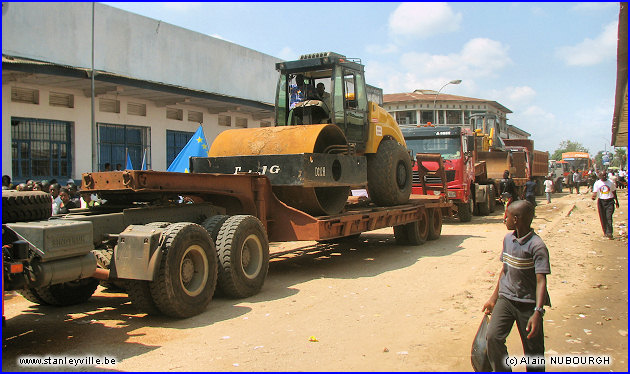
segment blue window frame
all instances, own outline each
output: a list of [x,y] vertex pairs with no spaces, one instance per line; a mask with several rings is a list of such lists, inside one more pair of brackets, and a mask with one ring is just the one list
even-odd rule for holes
[[12,175],[14,180],[19,181],[30,179],[41,180],[54,178],[60,180],[68,179],[72,173],[72,140],[73,126],[71,122],[43,119],[11,117],[12,164]]
[[166,142],[167,152],[166,167],[168,168],[177,156],[194,134],[194,132],[186,132],[182,131],[166,130]]
[[144,127],[114,124],[98,123],[99,170],[104,170],[105,163],[111,163],[112,170],[116,170],[116,165],[120,163],[122,171],[125,169],[127,162],[126,154],[129,153],[133,167],[136,171],[141,169],[145,148],[147,151],[147,168],[151,170],[150,163],[150,146],[149,142],[150,136],[150,128]]

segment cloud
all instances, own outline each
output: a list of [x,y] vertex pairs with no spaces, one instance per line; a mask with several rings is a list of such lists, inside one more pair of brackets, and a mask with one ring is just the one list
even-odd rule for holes
[[517,87],[509,86],[501,90],[491,90],[486,94],[484,96],[499,102],[513,111],[516,112],[532,103],[537,94],[535,90],[528,86],[521,86]]
[[196,9],[200,7],[202,3],[198,2],[163,2],[165,3],[161,3],[162,7],[163,7],[168,10],[184,12]]
[[277,53],[277,57],[286,61],[290,60],[294,60],[298,58],[297,54],[289,47],[284,47]]
[[593,39],[587,38],[577,45],[571,46],[565,46],[561,47],[556,50],[556,56],[562,60],[569,66],[591,66],[596,65],[606,60],[616,56],[617,48],[618,21],[613,21],[605,26],[600,34]]
[[418,53],[414,52],[406,53],[401,56],[401,65],[408,71],[413,71],[422,76],[434,76],[441,75],[450,76],[450,79],[470,79],[489,76],[494,76],[497,71],[512,63],[508,55],[508,47],[496,41],[484,38],[475,38],[466,43],[460,52],[447,55],[431,55],[424,53]]
[[389,17],[389,29],[392,34],[412,37],[425,38],[436,34],[452,32],[458,30],[463,17],[461,13],[454,13],[450,6],[446,3],[401,3]]
[[617,2],[581,2],[583,3],[578,3],[572,7],[572,10],[577,11],[584,11],[588,12],[601,10],[619,6]]

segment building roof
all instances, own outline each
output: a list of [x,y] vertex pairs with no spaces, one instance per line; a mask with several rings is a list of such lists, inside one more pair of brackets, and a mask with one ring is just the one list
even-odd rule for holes
[[[433,102],[436,97],[436,92],[431,90],[415,90],[414,92],[404,93],[385,94],[383,100],[385,104],[397,102],[416,102],[420,101],[425,102]],[[495,101],[475,98],[440,93],[437,102],[452,102],[475,103],[487,103],[492,105],[507,113],[513,113],[511,110]]]

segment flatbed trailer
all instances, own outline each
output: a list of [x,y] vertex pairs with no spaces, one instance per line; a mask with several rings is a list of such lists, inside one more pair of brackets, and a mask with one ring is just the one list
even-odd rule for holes
[[448,214],[452,205],[439,195],[412,196],[408,203],[389,207],[349,203],[342,213],[328,216],[313,216],[284,204],[274,194],[267,176],[250,173],[236,175],[126,170],[110,172],[85,173],[82,177],[82,192],[98,194],[107,203],[88,209],[77,209],[68,214],[44,221],[3,223],[4,277],[5,290],[18,289],[30,300],[41,304],[68,305],[87,300],[96,288],[96,279],[122,283],[137,309],[150,314],[165,314],[180,319],[201,313],[210,301],[217,286],[228,296],[236,298],[248,297],[259,292],[267,274],[269,258],[269,242],[306,241],[328,241],[386,227],[393,227],[397,244],[418,245],[440,236],[443,215]]

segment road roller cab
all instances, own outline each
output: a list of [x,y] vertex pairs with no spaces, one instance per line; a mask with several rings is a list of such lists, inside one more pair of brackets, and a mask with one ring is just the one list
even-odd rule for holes
[[365,81],[364,68],[359,59],[351,59],[336,53],[326,52],[302,55],[299,60],[277,63],[276,68],[280,73],[276,93],[276,126],[307,125],[330,123],[339,127],[345,135],[349,147],[359,154],[376,153],[379,145],[383,139],[393,139],[405,146],[404,138],[394,118],[376,103],[369,100]]
[[208,158],[192,159],[190,170],[194,172],[223,173],[254,172],[268,176],[278,198],[286,204],[314,215],[330,215],[342,212],[351,188],[367,188],[371,200],[378,206],[389,206],[407,203],[411,192],[412,162],[401,131],[392,116],[374,102],[369,101],[364,75],[364,67],[358,59],[350,59],[335,53],[328,52],[304,55],[298,60],[278,63],[275,68],[280,72],[276,94],[275,127],[225,130],[212,143]]

